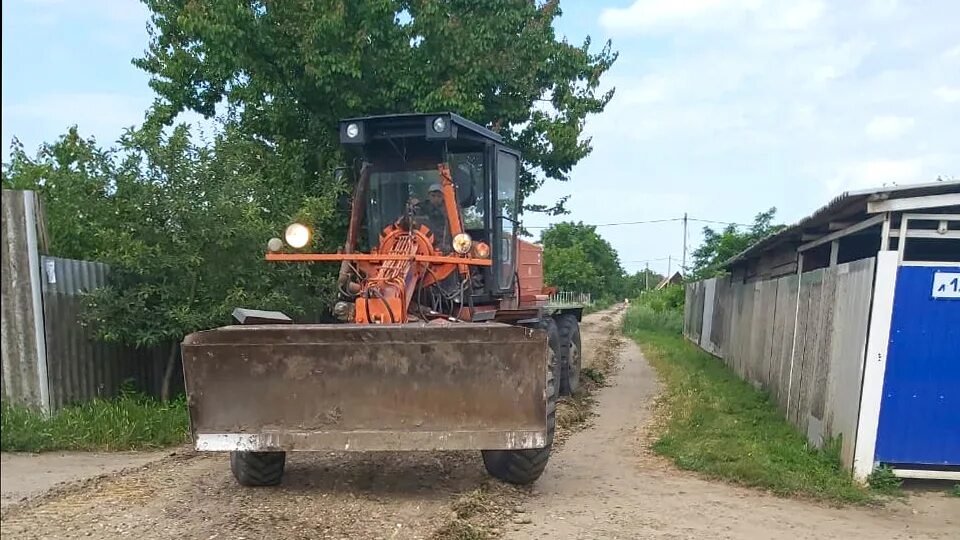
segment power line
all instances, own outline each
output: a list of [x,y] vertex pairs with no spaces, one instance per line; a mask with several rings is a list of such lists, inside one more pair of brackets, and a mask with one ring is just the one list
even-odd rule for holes
[[693,218],[689,218],[689,221],[694,221],[698,222],[715,224],[732,225],[746,227],[750,227],[753,225],[733,222],[710,220]]
[[[649,220],[625,222],[617,222],[594,224],[583,224],[584,226],[599,227],[621,226],[651,224],[684,221],[684,217]],[[692,218],[685,218],[689,221],[713,224],[732,225],[742,227],[749,227],[752,225],[733,222]],[[540,230],[549,228],[556,224],[544,226],[527,226],[526,229],[535,229]]]
[[626,264],[629,263],[637,263],[635,264],[653,262],[666,261],[674,256],[668,256],[664,257],[644,260],[635,260],[621,261]]
[[[657,223],[673,222],[682,220],[682,218],[671,218],[667,219],[663,219],[627,222],[621,222],[597,224],[583,224],[584,226],[599,227],[630,225],[650,224]],[[551,227],[554,225],[549,225],[547,226],[536,226],[524,227],[528,229],[546,229]]]

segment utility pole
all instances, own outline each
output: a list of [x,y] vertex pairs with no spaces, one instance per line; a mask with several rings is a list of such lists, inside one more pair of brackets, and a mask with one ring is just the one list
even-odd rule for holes
[[685,211],[683,219],[683,256],[681,269],[681,273],[685,276],[686,272],[687,244],[687,235],[688,217]]
[[668,255],[668,267],[667,278],[668,280],[671,276],[672,277],[671,271],[672,267],[672,256]]
[[649,262],[647,262],[644,274],[644,279],[645,283],[644,290],[645,292],[649,290]]

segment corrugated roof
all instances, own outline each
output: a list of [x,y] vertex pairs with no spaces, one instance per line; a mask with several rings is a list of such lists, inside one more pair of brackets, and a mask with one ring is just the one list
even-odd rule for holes
[[951,180],[920,184],[884,187],[844,192],[808,216],[779,232],[763,238],[742,252],[723,263],[723,267],[727,268],[802,234],[803,230],[855,215],[866,213],[867,202],[891,199],[935,195],[960,192],[960,181]]

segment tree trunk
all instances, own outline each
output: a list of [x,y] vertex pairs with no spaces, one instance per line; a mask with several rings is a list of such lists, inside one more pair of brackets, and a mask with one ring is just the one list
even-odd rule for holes
[[161,389],[161,400],[164,402],[168,402],[170,398],[170,391],[174,369],[179,350],[179,344],[175,341],[171,346],[164,372]]

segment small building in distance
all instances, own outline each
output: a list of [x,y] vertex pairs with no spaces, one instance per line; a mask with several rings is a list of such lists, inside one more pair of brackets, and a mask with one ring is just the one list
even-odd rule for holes
[[660,290],[665,288],[671,285],[681,284],[683,282],[683,278],[680,272],[678,271],[672,275],[663,279],[655,288],[655,290]]

